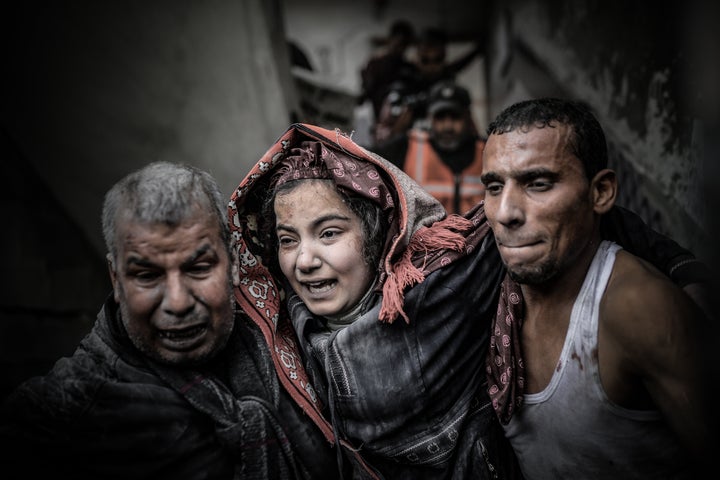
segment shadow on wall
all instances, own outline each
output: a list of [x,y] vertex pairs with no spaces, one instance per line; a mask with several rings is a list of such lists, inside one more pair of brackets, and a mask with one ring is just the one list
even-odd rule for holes
[[4,131],[0,139],[0,151],[4,160],[1,169],[4,185],[0,195],[0,214],[3,219],[3,233],[0,237],[0,249],[3,253],[0,276],[3,280],[3,287],[0,291],[0,396],[4,396],[19,383],[31,376],[43,374],[62,356],[70,355],[92,326],[97,312],[111,289],[103,254],[96,250],[78,227],[62,209],[49,190]]

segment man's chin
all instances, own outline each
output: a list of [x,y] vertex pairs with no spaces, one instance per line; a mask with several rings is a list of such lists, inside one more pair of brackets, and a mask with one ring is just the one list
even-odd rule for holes
[[518,284],[531,285],[541,285],[553,279],[556,273],[545,268],[539,268],[531,269],[527,268],[523,269],[518,269],[508,268],[508,273],[511,279]]

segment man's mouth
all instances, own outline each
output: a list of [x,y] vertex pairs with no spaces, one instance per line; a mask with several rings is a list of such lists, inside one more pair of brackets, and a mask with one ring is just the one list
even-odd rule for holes
[[173,341],[179,341],[191,339],[197,336],[207,329],[207,324],[201,324],[199,325],[193,326],[181,329],[165,330],[160,330],[158,335],[162,338],[167,339]]

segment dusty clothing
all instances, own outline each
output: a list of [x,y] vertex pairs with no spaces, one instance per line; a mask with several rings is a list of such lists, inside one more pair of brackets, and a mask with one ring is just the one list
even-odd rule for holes
[[177,369],[156,363],[137,351],[126,336],[116,303],[110,297],[99,314],[95,326],[71,357],[60,359],[48,375],[28,380],[9,396],[3,407],[0,430],[5,466],[14,465],[24,478],[127,479],[318,478],[334,468],[334,456],[324,440],[280,390],[266,347],[257,328],[238,314],[233,333],[223,354],[201,369]]
[[[354,144],[344,134],[307,125],[293,125],[245,177],[231,200],[230,214],[237,243],[242,286],[235,291],[239,303],[261,327],[276,356],[276,364],[283,383],[331,441],[343,445],[346,455],[341,461],[356,466],[354,476],[373,475],[383,478],[478,478],[515,478],[515,461],[493,412],[484,386],[483,363],[503,269],[480,204],[465,217],[447,216],[439,203],[393,165]],[[308,149],[323,159],[330,176],[340,188],[351,189],[380,205],[390,225],[375,291],[368,298],[355,322],[332,333],[321,318],[314,317],[273,268],[263,241],[263,221],[259,207],[280,160]]]
[[526,479],[571,479],[578,478],[609,479],[689,478],[687,464],[678,441],[663,420],[659,410],[631,410],[611,403],[605,394],[601,383],[597,356],[599,315],[600,303],[612,272],[618,245],[604,240],[598,248],[573,307],[567,334],[557,367],[547,387],[541,392],[524,395],[523,405],[504,428],[519,458]]
[[[482,154],[485,142],[478,139],[473,142],[474,150],[468,149],[468,155],[442,155],[438,153],[430,142],[428,133],[419,129],[414,129],[409,132],[409,144],[403,168],[406,173],[442,203],[447,212],[462,214],[468,211],[483,200],[485,189],[481,181],[482,167]],[[456,157],[459,161],[454,162]]]

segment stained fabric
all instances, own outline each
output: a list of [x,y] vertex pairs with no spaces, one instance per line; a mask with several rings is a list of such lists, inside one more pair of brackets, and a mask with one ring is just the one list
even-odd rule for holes
[[[524,315],[522,293],[519,285],[506,276],[502,283],[500,300],[496,317],[493,321],[492,332],[486,365],[489,393],[495,410],[503,424],[507,424],[511,416],[522,406],[525,381],[525,369],[520,341],[520,332]],[[616,206],[601,218],[601,234],[604,239],[614,240],[630,252],[650,262],[669,277],[674,283],[681,287],[695,283],[706,283],[710,276],[708,267],[695,257],[693,253],[681,246],[671,239],[649,228],[637,214],[620,206]]]

